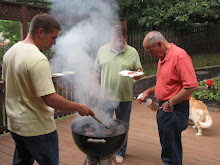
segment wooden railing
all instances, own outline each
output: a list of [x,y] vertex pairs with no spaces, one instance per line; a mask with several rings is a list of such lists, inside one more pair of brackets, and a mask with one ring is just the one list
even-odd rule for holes
[[5,131],[7,131],[7,118],[5,110],[4,101],[4,86],[3,81],[0,81],[0,134],[1,134]]
[[[73,75],[72,75],[65,75],[61,77],[52,77],[53,82],[56,90],[56,93],[64,97],[69,100],[74,101],[76,101],[74,93],[74,86],[73,81],[69,82],[71,81],[65,81],[67,77],[68,79],[68,80],[72,77],[73,79]],[[7,116],[5,108],[5,103],[4,90],[4,86],[3,81],[0,81],[0,134],[2,134],[8,131],[7,128]],[[66,112],[55,110],[54,117],[55,118],[66,116],[75,113],[73,112]]]
[[[69,74],[59,77],[52,77],[52,78],[57,95],[58,94],[71,101],[77,101],[75,95],[74,83],[73,82],[74,74],[72,75],[73,74],[67,75]],[[55,110],[54,118],[55,116],[55,118],[62,117],[68,115],[73,114],[73,112],[66,112]]]

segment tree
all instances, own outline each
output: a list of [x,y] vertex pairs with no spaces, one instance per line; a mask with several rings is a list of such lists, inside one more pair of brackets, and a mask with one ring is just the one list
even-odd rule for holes
[[0,20],[0,30],[2,33],[2,37],[3,37],[2,41],[6,40],[4,39],[8,39],[10,40],[10,44],[13,44],[20,40],[20,22],[16,21]]
[[[2,57],[5,52],[14,44],[19,41],[20,41],[20,22],[18,21],[0,20],[0,31],[2,34],[2,39],[0,39],[0,41],[4,41],[7,39],[9,39],[9,44],[2,46],[0,46],[0,65],[2,61]],[[27,3],[31,5],[42,5],[48,7],[52,4],[50,3],[54,0],[9,0],[12,2],[20,2]],[[50,51],[47,51],[46,54],[47,57],[48,55],[48,58],[51,58],[52,54]],[[29,26],[30,22],[29,24],[28,22],[28,28]]]
[[175,29],[173,30],[189,29],[194,26],[195,23],[211,23],[218,24],[220,23],[219,19],[220,15],[220,7],[219,9],[220,0],[175,0],[171,1],[157,0],[118,0],[120,8],[120,17],[126,17],[128,22],[128,32],[131,33],[140,32],[148,30],[159,29]]
[[[0,32],[2,32],[3,42],[5,39],[9,39],[10,41],[10,45],[12,45],[20,40],[20,22],[16,21],[0,20]],[[31,5],[38,5],[49,6],[53,0],[9,0],[12,2],[18,2],[27,3]]]
[[39,5],[49,7],[54,0],[11,0],[9,1],[16,2],[20,2],[27,3],[31,5]]
[[[184,29],[189,29],[194,26],[195,23],[209,23],[220,24],[220,5],[220,0],[174,0],[170,1],[158,0],[117,0],[119,4],[120,8],[119,13],[120,17],[124,17],[127,18],[128,30],[128,34],[135,33],[139,33],[147,30],[160,29],[164,30],[167,29],[179,30]],[[1,21],[0,19],[0,31],[5,32],[4,37],[9,38],[11,42],[21,40],[18,36],[20,33],[19,26],[19,22]],[[54,0],[10,0],[16,2],[22,2],[34,5],[43,5],[49,7]],[[108,0],[109,4],[112,0]],[[6,25],[1,26],[5,23]],[[108,1],[104,0],[102,1]]]

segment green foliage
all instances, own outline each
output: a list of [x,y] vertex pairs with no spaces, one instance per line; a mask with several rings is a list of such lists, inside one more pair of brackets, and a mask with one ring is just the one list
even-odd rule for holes
[[13,44],[20,40],[20,22],[16,21],[0,20],[0,30],[3,34],[2,35],[3,39],[1,40],[4,41],[5,39],[9,39],[10,40],[10,44]]
[[5,53],[11,46],[12,45],[8,44],[4,46],[0,46],[0,66],[2,64],[3,56]]
[[157,0],[135,0],[137,1],[129,0],[118,0],[120,8],[120,17],[126,17],[128,21],[128,32],[131,33],[138,32],[155,29],[175,29],[173,30],[190,29],[196,23],[207,23],[205,22],[219,24],[220,11],[219,9],[220,5],[220,0],[175,0],[171,1]]
[[0,46],[0,64],[2,61],[3,56],[8,49],[14,44],[19,41],[20,41],[20,22],[18,21],[1,20],[0,21],[0,32],[2,32],[2,39],[0,39],[1,42],[5,41],[7,38],[9,41],[10,42],[6,45],[2,46]]
[[200,90],[193,92],[194,93],[190,96],[195,97],[197,97],[201,99],[211,100],[215,100],[219,102],[220,102],[220,92],[218,91],[203,90],[199,91]]

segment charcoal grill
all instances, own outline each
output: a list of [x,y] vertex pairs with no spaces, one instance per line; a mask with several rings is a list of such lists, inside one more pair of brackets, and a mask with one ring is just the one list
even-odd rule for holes
[[110,133],[108,132],[112,130],[103,129],[103,125],[100,125],[100,132],[97,132],[97,127],[95,132],[94,132],[89,128],[87,127],[91,127],[91,126],[85,123],[84,125],[78,123],[78,121],[74,122],[71,127],[72,131],[72,136],[74,140],[75,143],[79,149],[87,155],[86,159],[85,160],[84,165],[112,165],[112,160],[117,165],[117,163],[115,159],[115,154],[118,150],[122,148],[125,143],[127,139],[129,127],[128,126],[125,122],[115,119],[111,119],[115,121],[113,122],[112,127],[114,127],[114,131]]

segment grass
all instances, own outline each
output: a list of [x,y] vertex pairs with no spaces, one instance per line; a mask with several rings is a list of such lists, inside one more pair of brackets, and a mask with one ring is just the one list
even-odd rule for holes
[[157,69],[157,63],[151,63],[143,65],[144,75],[145,76],[156,75]]
[[[199,54],[192,54],[191,56],[191,60],[192,58],[194,68],[200,68],[209,66],[213,66],[220,65],[220,53],[219,51],[217,52],[211,52]],[[143,66],[144,72],[144,76],[147,76],[156,75],[157,69],[157,63],[150,63],[148,64],[144,64]]]
[[220,65],[220,52],[216,52],[212,53],[207,53],[199,54],[195,54],[191,56],[193,63],[194,68],[197,68],[209,66],[213,66]]

